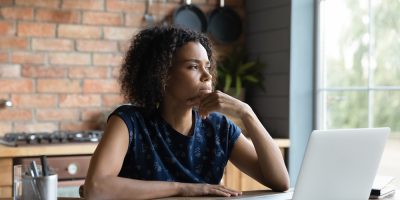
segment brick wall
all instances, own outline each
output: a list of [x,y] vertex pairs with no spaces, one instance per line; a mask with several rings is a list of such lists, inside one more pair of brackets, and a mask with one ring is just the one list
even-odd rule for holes
[[[143,19],[145,0],[0,0],[0,99],[12,99],[14,107],[0,110],[0,135],[13,131],[44,131],[100,129],[105,114],[123,102],[116,79],[125,50],[129,44],[128,40],[146,24]],[[181,0],[154,0],[149,11],[155,15],[156,20],[170,20],[172,11],[181,5]],[[219,0],[195,0],[191,2],[197,5],[205,12],[209,12],[218,5]],[[244,17],[244,1],[234,1],[226,1],[226,5],[233,6]],[[231,47],[219,45],[217,48],[221,52]]]

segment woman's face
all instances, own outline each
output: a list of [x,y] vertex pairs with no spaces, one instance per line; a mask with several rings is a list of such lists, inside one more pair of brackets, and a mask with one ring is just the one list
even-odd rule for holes
[[207,53],[204,47],[198,42],[189,42],[177,50],[174,56],[172,64],[173,65],[169,72],[169,76],[167,82],[165,98],[171,98],[179,103],[192,106],[192,102],[200,97],[205,94],[212,92],[212,77],[210,73],[210,62],[208,58]]

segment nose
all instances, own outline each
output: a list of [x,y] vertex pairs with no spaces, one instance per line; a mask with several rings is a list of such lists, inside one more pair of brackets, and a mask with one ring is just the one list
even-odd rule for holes
[[212,75],[210,73],[204,66],[202,72],[201,77],[201,81],[203,82],[210,81],[212,79]]

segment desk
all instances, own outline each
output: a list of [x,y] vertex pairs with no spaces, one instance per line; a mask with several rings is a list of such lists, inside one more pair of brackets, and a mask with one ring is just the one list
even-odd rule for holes
[[[183,197],[179,197],[163,198],[166,200],[178,199],[193,200],[217,200],[236,199],[262,199],[260,198],[267,200],[284,200],[288,199],[286,197],[290,196],[290,193],[278,193],[267,190],[259,190],[257,191],[247,191],[243,192],[243,195],[236,197]],[[379,200],[400,200],[400,189],[398,189],[394,195]],[[59,197],[58,200],[85,200],[82,198],[60,197]],[[12,198],[0,198],[0,200],[12,200]]]
[[[289,193],[278,193],[267,190],[260,190],[256,191],[247,191],[243,192],[243,195],[236,197],[184,197],[178,197],[164,198],[162,199],[169,200],[178,199],[191,200],[216,200],[237,199],[261,199],[261,198],[265,200],[285,200],[289,199],[291,195],[289,191]],[[378,200],[400,200],[400,189],[398,189],[394,195]],[[63,197],[57,199],[60,200],[79,200],[79,199],[83,200],[84,199],[78,198],[66,198],[68,197],[62,198]]]

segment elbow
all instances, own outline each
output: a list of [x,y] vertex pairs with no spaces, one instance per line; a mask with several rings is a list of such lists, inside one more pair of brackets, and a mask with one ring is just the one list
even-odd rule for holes
[[98,181],[92,180],[86,180],[83,189],[83,197],[88,200],[95,199],[100,199],[101,197],[102,192],[101,185]]
[[289,190],[290,186],[290,182],[288,177],[287,177],[283,179],[282,180],[275,183],[273,187],[271,187],[272,190],[278,192],[284,192],[288,190]]
[[289,190],[290,186],[289,187],[289,183],[285,183],[283,184],[277,185],[270,189],[274,190],[272,191],[280,192],[284,192],[288,190]]

